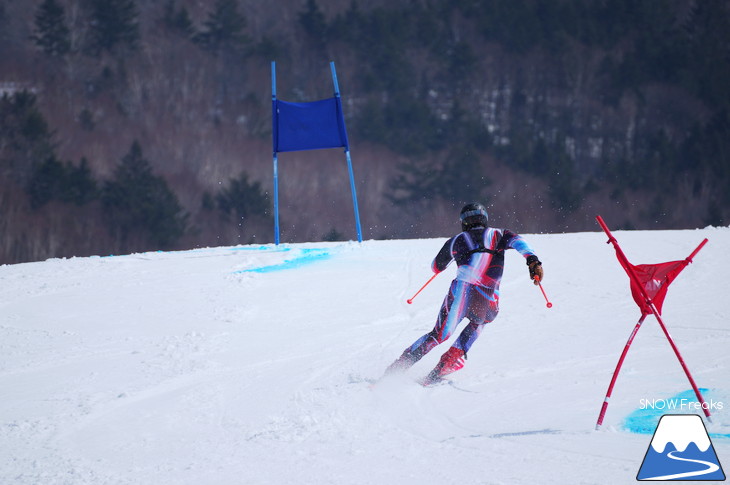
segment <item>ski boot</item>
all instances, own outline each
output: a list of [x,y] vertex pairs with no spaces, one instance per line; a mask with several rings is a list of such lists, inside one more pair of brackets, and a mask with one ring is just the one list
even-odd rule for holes
[[419,382],[424,386],[431,386],[440,382],[443,381],[445,376],[457,371],[464,367],[465,363],[466,355],[463,350],[452,346],[447,352],[443,354],[440,360],[433,370],[423,379]]

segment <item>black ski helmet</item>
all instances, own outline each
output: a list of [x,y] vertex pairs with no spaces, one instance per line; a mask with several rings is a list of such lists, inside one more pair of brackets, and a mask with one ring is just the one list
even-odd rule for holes
[[466,231],[474,227],[487,227],[488,221],[488,214],[486,209],[482,204],[476,203],[471,203],[466,205],[461,209],[460,216],[463,231]]

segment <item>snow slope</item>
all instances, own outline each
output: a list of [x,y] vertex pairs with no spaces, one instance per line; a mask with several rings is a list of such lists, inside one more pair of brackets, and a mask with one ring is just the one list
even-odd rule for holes
[[[507,254],[500,314],[474,345],[465,368],[454,376],[455,385],[424,389],[412,382],[429,371],[447,345],[439,346],[401,379],[387,380],[372,390],[369,385],[416,338],[430,330],[455,267],[448,268],[409,305],[405,302],[430,276],[429,264],[444,239],[233,247],[59,260],[0,267],[0,483],[5,484],[554,484],[633,484],[652,436],[625,429],[626,416],[640,414],[640,400],[666,399],[687,391],[690,386],[654,319],[647,319],[627,357],[601,432],[593,429],[614,365],[640,313],[630,297],[628,281],[603,233],[589,233],[525,236],[545,263],[545,289],[555,306],[548,310],[538,289],[530,283],[524,261],[515,250]],[[706,236],[710,242],[671,286],[662,314],[699,385],[725,409],[713,410],[714,423],[708,425],[720,462],[730,466],[730,328],[727,311],[730,228],[708,228],[704,230],[614,233],[633,264],[684,259]]]

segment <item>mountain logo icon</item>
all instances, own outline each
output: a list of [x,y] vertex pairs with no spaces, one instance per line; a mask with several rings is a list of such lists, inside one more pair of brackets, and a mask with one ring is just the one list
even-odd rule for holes
[[701,417],[693,414],[684,415],[665,415],[661,417],[636,478],[641,481],[687,480],[710,481],[724,481],[726,477]]

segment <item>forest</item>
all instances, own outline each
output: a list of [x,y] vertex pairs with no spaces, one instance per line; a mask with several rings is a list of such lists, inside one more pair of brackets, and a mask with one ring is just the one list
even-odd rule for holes
[[[281,0],[273,3],[248,0],[37,0],[20,2],[0,0],[0,264],[53,258],[273,242],[270,64],[277,61],[278,98],[299,103],[333,96],[328,61],[336,62],[366,239],[445,237],[458,229],[457,210],[467,202],[480,201],[489,207],[491,223],[525,233],[596,231],[594,216],[600,214],[617,229],[678,229],[730,224],[730,4],[722,0],[601,0],[402,0],[392,1]],[[280,199],[283,242],[355,239],[352,205],[342,151],[320,150],[280,155]]]

